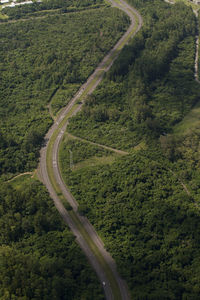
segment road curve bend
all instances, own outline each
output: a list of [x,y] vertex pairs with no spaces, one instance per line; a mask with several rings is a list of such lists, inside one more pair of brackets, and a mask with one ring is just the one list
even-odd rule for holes
[[[142,18],[138,12],[132,7],[122,0],[108,0],[112,5],[122,10],[130,17],[131,23],[127,31],[105,57],[85,83],[81,87],[66,107],[62,110],[57,119],[49,130],[45,137],[46,143],[40,151],[40,155],[39,174],[43,183],[44,183],[48,190],[50,195],[54,202],[57,209],[65,222],[69,227],[75,236],[78,243],[84,252],[92,266],[96,272],[99,279],[102,284],[105,294],[106,299],[111,300],[119,299],[126,300],[130,299],[126,283],[120,277],[117,271],[116,264],[110,255],[105,249],[102,241],[92,226],[86,218],[79,215],[77,209],[78,209],[78,205],[63,181],[59,170],[58,159],[59,145],[68,124],[68,115],[73,116],[82,109],[83,102],[77,105],[78,99],[81,99],[92,93],[97,86],[102,80],[104,73],[108,71],[124,46],[140,29],[142,25]],[[73,215],[65,209],[65,208],[56,192],[49,175],[47,168],[47,164],[51,164],[54,180],[59,187],[60,191],[73,208]],[[98,250],[99,255],[96,255],[91,246],[92,243]],[[113,285],[109,280],[108,275],[113,277],[112,278]],[[47,156],[48,150],[51,151],[51,157]],[[89,237],[91,244],[85,237],[85,235]],[[81,230],[76,221],[77,219],[79,224],[81,224]],[[82,229],[88,234],[84,235]],[[46,162],[48,158],[50,161]]]

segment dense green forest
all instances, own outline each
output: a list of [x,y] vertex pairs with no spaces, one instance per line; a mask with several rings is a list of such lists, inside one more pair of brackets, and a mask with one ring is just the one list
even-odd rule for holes
[[52,119],[49,113],[49,108],[55,114],[62,106],[66,105],[76,91],[91,73],[105,54],[119,38],[128,26],[129,20],[123,13],[116,9],[110,8],[101,8],[96,10],[52,16],[44,18],[0,25],[0,62],[0,79],[1,83],[0,92],[0,174],[22,172],[36,167],[40,149],[45,133],[52,123]]
[[75,238],[64,225],[53,203],[45,189],[39,182],[32,179],[27,179],[26,182],[15,182],[14,185],[8,184],[0,187],[0,268],[0,299],[5,300],[11,299],[15,300],[20,299],[26,300],[37,299],[75,299],[77,300],[104,299],[99,283],[94,272],[88,263],[81,250],[75,242]]
[[[199,299],[200,273],[198,263],[199,259],[200,219],[200,170],[200,136],[199,117],[195,115],[199,109],[200,86],[194,79],[194,71],[196,20],[191,8],[179,3],[172,6],[160,0],[130,0],[129,3],[135,6],[143,16],[144,23],[141,30],[129,45],[125,47],[103,82],[87,100],[82,112],[71,119],[68,130],[73,135],[95,142],[125,150],[131,154],[120,157],[111,153],[99,152],[95,146],[78,140],[65,138],[60,151],[60,163],[64,179],[80,204],[80,211],[88,217],[104,240],[106,246],[117,262],[119,270],[128,283],[133,299]],[[73,152],[74,166],[70,169],[69,149]]]
[[[68,129],[71,133],[84,139],[125,150],[130,154],[121,155],[99,146],[66,135],[61,146],[60,161],[63,177],[80,204],[79,211],[87,216],[103,239],[107,248],[117,262],[119,271],[128,283],[132,299],[198,299],[200,292],[199,248],[200,234],[200,167],[200,126],[194,117],[199,107],[200,86],[194,79],[194,69],[196,20],[192,10],[181,3],[171,6],[160,0],[129,0],[143,15],[144,25],[130,44],[126,46],[100,86],[88,98],[81,113],[71,119]],[[52,123],[49,111],[54,115],[66,103],[92,71],[99,61],[116,41],[128,25],[128,20],[120,11],[109,8],[92,9],[77,13],[64,14],[71,9],[87,9],[89,4],[100,6],[102,1],[75,1],[68,7],[62,2],[46,1],[45,8],[20,8],[6,11],[11,19],[24,18],[29,14],[44,17],[45,9],[56,15],[1,25],[0,38],[1,73],[0,102],[0,169],[3,181],[14,173],[35,169],[44,134]],[[0,299],[103,299],[102,292],[93,272],[78,248],[71,233],[65,228],[44,188],[36,180],[22,177],[9,184],[1,181],[0,194],[0,267]],[[73,161],[70,165],[69,149],[73,154]]]

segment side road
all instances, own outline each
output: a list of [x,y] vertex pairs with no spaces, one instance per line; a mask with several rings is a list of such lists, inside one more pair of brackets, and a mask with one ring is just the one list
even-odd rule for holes
[[[83,102],[86,96],[92,93],[97,86],[102,80],[104,73],[108,71],[121,50],[131,37],[139,31],[142,25],[142,19],[138,12],[122,0],[110,0],[113,6],[117,7],[124,11],[130,18],[131,24],[126,32],[111,51],[106,56],[96,69],[94,72],[82,86],[66,107],[62,110],[57,119],[45,137],[46,145],[41,149],[41,153],[39,170],[42,181],[46,186],[54,202],[56,207],[66,223],[68,225],[75,236],[78,243],[84,252],[97,274],[102,284],[105,293],[106,299],[129,299],[129,293],[125,282],[120,277],[117,271],[115,263],[111,256],[105,249],[103,243],[87,219],[79,215],[77,210],[78,204],[65,185],[60,174],[58,162],[58,157],[59,145],[67,126],[69,117],[75,114],[82,109]],[[73,210],[69,212],[66,210],[60,198],[61,193],[72,206]]]

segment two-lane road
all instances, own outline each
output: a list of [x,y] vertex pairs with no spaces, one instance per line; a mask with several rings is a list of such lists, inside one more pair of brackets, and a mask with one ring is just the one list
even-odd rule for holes
[[[92,226],[86,218],[79,216],[77,211],[78,205],[76,201],[67,188],[63,181],[59,170],[58,159],[59,145],[68,123],[68,119],[61,128],[59,126],[70,112],[73,111],[73,115],[80,111],[82,103],[78,105],[74,111],[73,110],[75,104],[82,95],[86,96],[92,93],[97,86],[102,80],[104,73],[108,71],[121,50],[131,37],[139,31],[142,25],[142,19],[138,12],[124,1],[122,0],[110,0],[113,6],[117,7],[125,12],[130,17],[131,23],[128,29],[110,52],[103,59],[94,72],[82,86],[67,106],[63,109],[55,122],[46,135],[45,138],[48,142],[41,150],[40,165],[40,175],[52,198],[60,214],[75,236],[78,243],[84,252],[97,274],[102,284],[105,293],[106,299],[118,299],[129,300],[129,295],[128,290],[125,282],[120,277],[117,271],[115,262],[110,255],[105,249],[103,243]],[[58,133],[53,144],[52,156],[50,157],[53,170],[54,180],[58,185],[60,190],[72,207],[75,215],[94,245],[97,247],[100,254],[101,260],[99,258],[91,248],[91,246],[79,229],[76,222],[72,218],[63,205],[55,191],[50,180],[47,168],[47,150],[53,134],[58,129]],[[111,274],[113,284],[110,283],[107,274]],[[136,25],[136,17],[138,21]],[[102,259],[104,260],[102,264]]]

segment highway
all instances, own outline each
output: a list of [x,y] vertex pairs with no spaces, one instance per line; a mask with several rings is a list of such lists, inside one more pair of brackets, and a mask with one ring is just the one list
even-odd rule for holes
[[[140,15],[137,11],[122,0],[110,0],[112,5],[121,9],[130,17],[131,24],[126,32],[117,43],[104,58],[93,73],[74,96],[66,107],[61,112],[55,122],[49,130],[45,137],[46,145],[43,146],[40,152],[40,156],[39,173],[42,181],[48,189],[50,195],[54,202],[57,209],[65,222],[69,227],[75,236],[78,244],[79,244],[95,271],[103,287],[106,299],[110,300],[119,299],[128,300],[130,297],[126,283],[122,280],[117,271],[115,262],[110,255],[105,249],[102,241],[92,226],[86,218],[79,215],[77,210],[78,208],[78,204],[64,183],[61,176],[58,163],[58,158],[59,146],[69,121],[68,120],[67,115],[71,112],[70,116],[74,115],[81,110],[84,100],[87,95],[91,94],[103,78],[104,74],[108,71],[119,54],[124,45],[139,31],[142,25],[142,19]],[[62,193],[72,207],[74,215],[78,219],[81,226],[87,233],[91,241],[89,244],[82,231],[73,218],[71,213],[66,210],[55,190],[50,179],[47,169],[47,151],[51,142],[52,152],[51,162],[53,169],[53,173],[54,179]],[[112,280],[116,286],[115,291],[112,285],[109,281],[106,270],[109,270],[109,274],[112,274]],[[95,255],[95,252],[91,248],[91,242],[97,247],[100,255]],[[56,131],[58,135],[52,139],[52,138]],[[136,24],[135,15],[139,21]],[[82,101],[77,106],[78,99]]]

